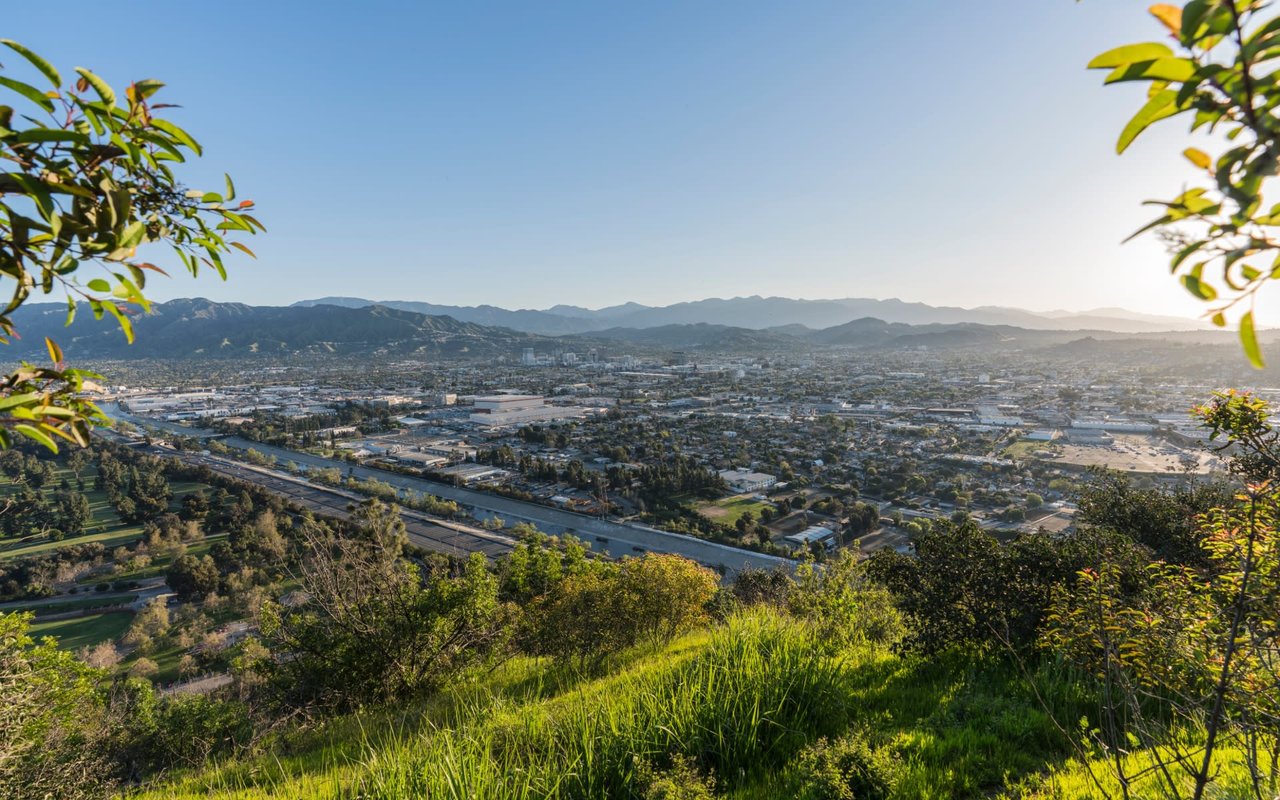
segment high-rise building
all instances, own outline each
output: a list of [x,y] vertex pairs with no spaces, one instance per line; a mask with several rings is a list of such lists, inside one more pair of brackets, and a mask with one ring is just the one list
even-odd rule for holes
[[537,361],[534,349],[529,347],[523,349],[522,362],[523,365],[536,365]]

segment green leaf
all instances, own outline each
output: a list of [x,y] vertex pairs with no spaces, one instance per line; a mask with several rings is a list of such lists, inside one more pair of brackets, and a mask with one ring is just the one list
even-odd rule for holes
[[1192,39],[1209,9],[1211,0],[1192,0],[1183,7],[1181,23],[1181,37],[1184,41]]
[[117,248],[122,249],[131,249],[135,247],[143,241],[146,233],[146,223],[141,220],[135,220],[124,229],[117,244]]
[[33,392],[13,395],[6,397],[0,397],[0,410],[8,409],[20,405],[28,403],[33,403],[41,396],[40,393]]
[[76,67],[75,71],[85,79],[95,90],[104,103],[110,106],[114,106],[116,102],[116,96],[114,92],[108,84],[103,79],[86,69],[81,67]]
[[1246,355],[1253,366],[1260,369],[1265,367],[1256,334],[1252,310],[1241,316],[1239,327],[1239,336]]
[[3,44],[21,55],[34,66],[48,79],[55,89],[59,88],[62,83],[60,75],[57,70],[46,61],[22,45],[10,39],[0,39],[0,44]]
[[1113,68],[1142,61],[1150,61],[1175,55],[1168,46],[1157,43],[1142,43],[1122,46],[1105,52],[1097,56],[1087,64],[1087,69]]
[[88,282],[87,287],[92,291],[105,293],[111,291],[111,285],[106,280],[99,278],[95,278]]
[[1182,82],[1194,77],[1198,65],[1188,59],[1180,58],[1162,58],[1120,65],[1104,80],[1104,84],[1111,84],[1119,82],[1145,80]]
[[137,95],[140,99],[149,98],[165,85],[163,82],[153,79],[146,79],[135,82],[132,87]]
[[1173,217],[1169,215],[1165,215],[1154,220],[1135,231],[1123,240],[1123,243],[1127,243],[1150,230],[1173,221]]
[[1181,282],[1188,291],[1199,299],[1206,301],[1211,301],[1217,298],[1217,291],[1213,286],[1201,280],[1199,276],[1195,274],[1189,274],[1181,277]]
[[9,181],[22,189],[24,193],[31,197],[45,219],[50,218],[56,210],[47,184],[30,175],[26,175],[14,172],[6,175]]
[[25,83],[0,76],[0,85],[9,88],[49,112],[53,112],[54,106],[53,101],[43,92]]
[[156,118],[151,120],[151,126],[168,134],[176,139],[180,142],[188,147],[198,155],[202,155],[202,149],[198,142],[185,131],[177,126],[165,120]]
[[134,344],[134,337],[131,320],[112,302],[106,302],[101,304],[102,308],[113,316],[117,321],[129,344]]
[[14,425],[14,430],[35,441],[42,445],[54,453],[58,453],[58,447],[52,438],[42,431],[33,426],[25,424]]
[[229,202],[235,199],[235,189],[234,184],[229,174],[224,173],[227,191],[225,197],[226,201]]
[[1186,246],[1177,253],[1171,262],[1171,272],[1176,272],[1178,268],[1186,259],[1208,243],[1206,240],[1200,240]]
[[1156,121],[1175,115],[1181,110],[1175,103],[1177,93],[1171,90],[1166,90],[1154,96],[1139,110],[1122,131],[1117,142],[1117,153],[1123,153],[1134,140],[1148,127]]
[[88,145],[90,140],[88,136],[76,131],[47,128],[34,128],[19,132],[9,139],[10,142],[24,143],[67,142],[83,145]]

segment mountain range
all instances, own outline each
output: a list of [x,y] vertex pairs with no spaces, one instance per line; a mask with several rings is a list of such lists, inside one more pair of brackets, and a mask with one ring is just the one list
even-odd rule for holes
[[535,337],[519,332],[379,306],[348,308],[333,306],[301,307],[252,306],[240,303],[219,303],[203,299],[185,299],[153,304],[151,313],[133,315],[136,342],[129,346],[116,323],[109,317],[97,322],[86,308],[66,327],[66,307],[59,304],[30,304],[11,315],[22,338],[10,344],[20,352],[42,349],[45,336],[56,340],[69,357],[122,358],[199,358],[315,354],[401,353],[437,357],[491,356],[508,353]]
[[376,305],[428,315],[448,316],[461,321],[547,335],[584,333],[612,328],[650,328],[668,325],[708,324],[760,330],[800,324],[814,331],[869,317],[892,323],[1009,325],[1032,330],[1096,330],[1131,333],[1203,329],[1207,326],[1195,320],[1138,313],[1118,308],[1104,308],[1081,312],[1058,311],[1035,312],[992,305],[969,309],[887,299],[853,298],[818,300],[752,296],[725,299],[715,298],[656,307],[631,303],[595,309],[559,304],[543,310],[529,309],[510,310],[494,306],[454,306],[402,300],[374,301],[350,297],[330,297],[301,301],[293,305],[308,307],[323,305],[358,308]]
[[[280,357],[339,355],[441,359],[515,357],[527,346],[542,352],[604,350],[616,353],[622,344],[635,351],[758,354],[831,348],[880,349],[926,348],[931,349],[981,348],[1011,350],[1124,340],[1199,342],[1229,341],[1232,335],[1224,330],[1145,333],[1040,329],[969,322],[915,324],[864,317],[817,329],[794,322],[766,328],[709,323],[670,323],[645,327],[617,326],[554,336],[379,305],[349,306],[326,304],[277,307],[215,302],[203,299],[183,299],[153,305],[151,313],[133,316],[137,342],[130,346],[112,319],[97,321],[85,310],[66,327],[66,307],[59,304],[28,304],[11,316],[22,338],[12,341],[10,353],[33,360],[44,360],[44,337],[55,339],[71,359],[168,358],[178,359]],[[635,309],[618,312],[620,319],[634,319]]]

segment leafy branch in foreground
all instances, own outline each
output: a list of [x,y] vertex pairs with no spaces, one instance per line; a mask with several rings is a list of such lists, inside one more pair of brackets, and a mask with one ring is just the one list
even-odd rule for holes
[[[1146,586],[1137,594],[1123,589],[1121,570],[1115,562],[1079,572],[1076,584],[1055,586],[1041,637],[1045,649],[1096,676],[1100,686],[1099,724],[1086,732],[1092,751],[1105,758],[1125,797],[1141,796],[1132,789],[1144,775],[1158,786],[1163,797],[1201,799],[1212,794],[1229,750],[1242,754],[1254,798],[1272,797],[1280,783],[1280,608],[1280,495],[1275,486],[1274,436],[1270,406],[1247,393],[1220,393],[1196,412],[1217,440],[1221,436],[1237,464],[1235,471],[1248,481],[1231,503],[1198,516],[1196,523],[1205,564],[1201,569],[1158,561],[1148,564]],[[1148,753],[1147,763],[1137,768],[1125,760],[1128,753],[1139,750]],[[1188,738],[1175,735],[1183,731],[1195,732]]]
[[1254,306],[1257,293],[1268,281],[1280,279],[1280,204],[1265,206],[1263,195],[1264,184],[1276,176],[1280,147],[1280,121],[1275,112],[1280,103],[1280,74],[1274,63],[1280,56],[1280,16],[1265,17],[1266,0],[1192,0],[1181,7],[1158,3],[1149,10],[1167,29],[1173,46],[1157,42],[1124,45],[1096,56],[1087,67],[1110,70],[1104,83],[1147,82],[1147,100],[1120,133],[1116,151],[1122,154],[1143,131],[1158,121],[1191,113],[1191,130],[1223,134],[1213,139],[1223,151],[1215,157],[1195,146],[1184,149],[1183,156],[1206,175],[1206,185],[1191,187],[1169,201],[1148,201],[1165,212],[1133,235],[1155,230],[1165,241],[1171,254],[1170,268],[1190,294],[1210,305],[1207,314],[1216,326],[1225,328],[1234,317],[1245,354],[1256,367],[1264,366],[1256,332]]
[[[138,248],[150,243],[167,243],[193,277],[205,266],[225,279],[224,256],[234,248],[253,256],[248,247],[228,236],[266,230],[252,214],[252,200],[235,201],[235,186],[227,175],[225,193],[188,190],[179,181],[172,167],[202,153],[201,145],[187,132],[154,112],[171,106],[152,99],[164,85],[156,80],[135,81],[126,88],[122,103],[110,85],[91,71],[77,66],[75,83],[64,87],[61,74],[48,62],[17,42],[0,40],[31,67],[48,90],[14,78],[0,65],[0,260],[0,285],[13,281],[11,297],[0,311],[0,342],[20,335],[11,315],[35,292],[65,295],[69,326],[80,304],[87,304],[96,318],[113,317],[130,343],[133,339],[132,313],[151,310],[144,291],[148,273],[168,274],[160,267],[138,258]],[[0,448],[9,446],[17,433],[56,451],[56,437],[84,446],[90,426],[106,422],[99,408],[81,395],[91,374],[66,367],[59,345],[46,339],[52,367],[25,364],[0,379]]]

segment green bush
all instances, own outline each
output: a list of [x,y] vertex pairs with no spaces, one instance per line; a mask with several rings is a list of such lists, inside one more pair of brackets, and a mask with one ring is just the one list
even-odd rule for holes
[[704,776],[697,768],[692,760],[683,756],[677,755],[672,758],[671,768],[664,770],[657,770],[650,762],[636,759],[634,787],[641,800],[715,800],[715,782],[713,776]]
[[896,782],[898,761],[884,749],[873,748],[862,733],[854,733],[833,741],[823,738],[797,755],[794,766],[804,790],[804,796],[817,800],[884,800],[890,796]]

